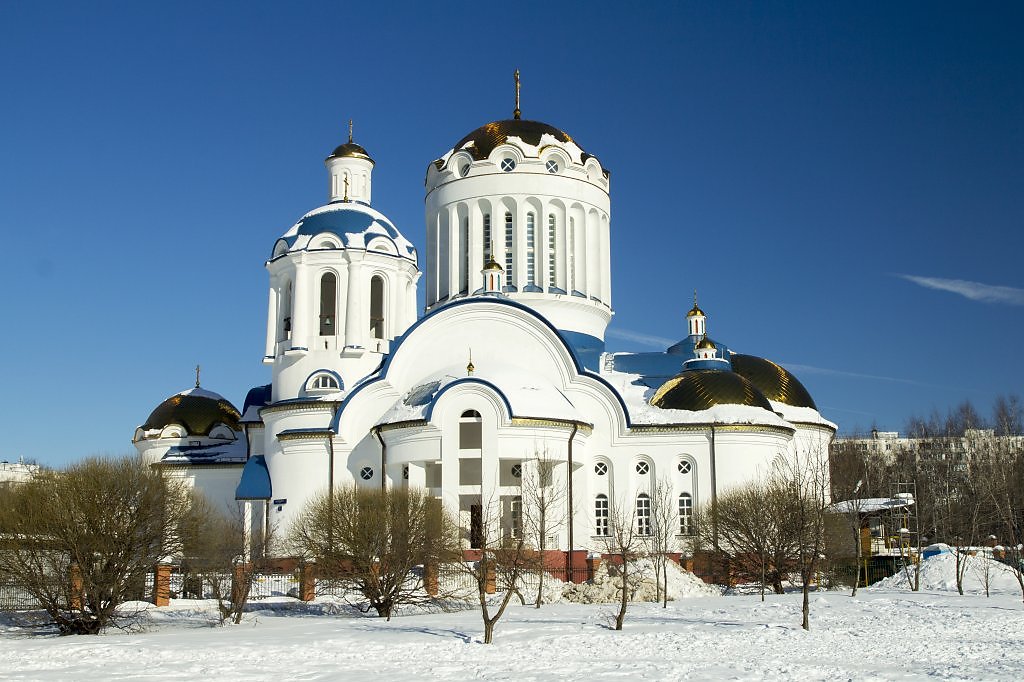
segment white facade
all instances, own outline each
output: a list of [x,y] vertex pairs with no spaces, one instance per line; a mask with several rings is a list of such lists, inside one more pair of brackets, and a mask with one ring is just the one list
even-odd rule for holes
[[[794,376],[767,360],[733,353],[724,344],[708,340],[704,314],[695,304],[680,342],[661,353],[608,353],[603,343],[611,315],[609,173],[560,129],[519,118],[484,125],[428,166],[426,180],[426,314],[417,320],[418,253],[385,216],[370,206],[373,160],[351,138],[327,159],[330,203],[307,213],[275,243],[266,265],[270,276],[264,362],[272,367],[272,384],[251,390],[238,421],[245,465],[236,477],[238,498],[256,502],[254,525],[285,531],[310,497],[333,485],[424,487],[460,519],[467,548],[474,544],[472,529],[486,508],[498,509],[506,532],[516,532],[523,478],[535,471],[540,457],[556,462],[550,485],[564,492],[568,522],[551,529],[548,547],[563,550],[601,549],[609,505],[632,509],[664,479],[678,505],[681,542],[690,531],[689,514],[719,492],[765,473],[779,454],[825,446],[835,432]],[[165,446],[139,430],[135,443],[149,460],[167,463]],[[211,489],[222,484],[212,470],[190,464],[197,481],[209,475]]]

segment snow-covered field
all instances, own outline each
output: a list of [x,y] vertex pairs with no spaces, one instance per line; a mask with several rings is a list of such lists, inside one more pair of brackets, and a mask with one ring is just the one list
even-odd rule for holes
[[[962,597],[942,586],[915,594],[892,585],[860,591],[857,599],[844,592],[822,592],[812,596],[812,629],[808,633],[799,628],[800,594],[769,595],[763,604],[756,595],[716,596],[699,589],[682,589],[684,597],[669,603],[667,610],[654,603],[631,604],[624,632],[608,629],[611,605],[561,602],[539,608],[512,606],[497,626],[494,645],[482,645],[480,615],[475,611],[408,615],[387,621],[355,615],[328,602],[302,606],[293,600],[257,604],[241,626],[212,627],[212,609],[208,603],[177,601],[169,608],[146,611],[147,631],[135,634],[112,633],[96,637],[63,637],[28,633],[0,621],[0,678],[8,680],[161,679],[258,680],[407,679],[512,679],[516,680],[593,679],[793,679],[797,680],[1024,679],[1024,610],[1016,583],[1003,572],[990,598],[977,594],[978,584],[968,584],[973,593]],[[942,583],[941,574],[949,572],[948,562],[942,557],[925,562],[930,584]]]

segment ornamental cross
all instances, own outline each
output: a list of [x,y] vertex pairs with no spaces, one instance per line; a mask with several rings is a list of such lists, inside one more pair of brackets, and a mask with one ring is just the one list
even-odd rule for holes
[[346,174],[343,179],[345,190],[343,200],[348,202],[349,198],[349,180]]
[[517,68],[514,73],[515,89],[515,101],[514,118],[518,120],[521,116],[520,105],[520,73]]
[[353,142],[353,119],[350,118],[348,128],[348,142],[351,143]]
[[200,373],[201,369],[200,365],[196,365],[195,370],[196,376],[195,387],[198,388],[200,387]]

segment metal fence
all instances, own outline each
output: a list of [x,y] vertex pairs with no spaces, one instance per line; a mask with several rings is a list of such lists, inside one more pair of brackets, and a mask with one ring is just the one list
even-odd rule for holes
[[269,573],[261,572],[254,575],[249,599],[263,599],[271,597],[291,597],[298,598],[300,594],[300,580],[298,574],[294,572],[283,573]]
[[22,586],[8,579],[0,578],[0,611],[14,611],[33,610],[41,608],[39,602]]

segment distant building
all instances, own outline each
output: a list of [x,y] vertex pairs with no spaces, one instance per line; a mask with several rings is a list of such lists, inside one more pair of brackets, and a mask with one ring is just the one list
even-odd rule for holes
[[26,463],[23,457],[17,462],[0,461],[0,483],[15,482],[24,482],[28,480],[40,470],[37,464]]

